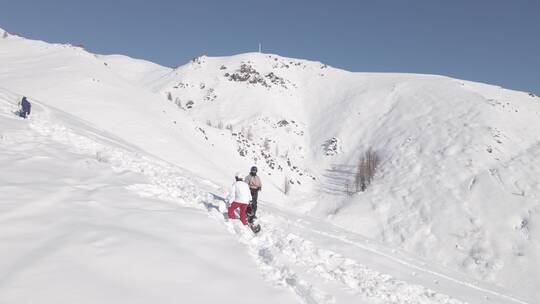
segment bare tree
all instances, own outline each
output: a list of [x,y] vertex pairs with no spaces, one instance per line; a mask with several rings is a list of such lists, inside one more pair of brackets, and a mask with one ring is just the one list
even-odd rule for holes
[[290,193],[291,187],[291,181],[289,177],[287,176],[285,176],[284,180],[284,184],[283,191],[285,195],[288,195]]
[[360,158],[357,166],[357,170],[355,176],[355,188],[356,192],[365,191],[373,179],[380,160],[378,153],[369,148]]
[[219,130],[220,129],[224,129],[223,128],[224,125],[222,121],[219,121],[217,126]]
[[167,98],[170,102],[171,101],[173,100],[171,92],[167,92]]
[[347,181],[345,185],[345,192],[347,196],[351,196],[355,193],[350,181]]

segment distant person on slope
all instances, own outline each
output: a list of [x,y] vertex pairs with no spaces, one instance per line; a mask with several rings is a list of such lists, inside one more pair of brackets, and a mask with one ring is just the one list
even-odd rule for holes
[[262,184],[260,179],[257,175],[257,171],[258,171],[256,166],[252,166],[250,170],[250,175],[246,176],[245,181],[249,186],[251,194],[252,200],[252,202],[248,211],[253,218],[256,218],[257,205],[258,193],[262,188]]
[[246,225],[248,224],[247,217],[246,213],[248,205],[251,199],[250,190],[248,184],[243,181],[242,178],[241,173],[235,173],[235,182],[233,185],[230,196],[229,203],[228,215],[230,219],[235,219],[235,211],[238,207],[240,210],[240,219],[243,224]]
[[26,119],[30,113],[31,111],[31,105],[29,101],[28,101],[26,97],[23,97],[21,103],[20,101],[20,106],[21,108],[19,112],[19,116]]

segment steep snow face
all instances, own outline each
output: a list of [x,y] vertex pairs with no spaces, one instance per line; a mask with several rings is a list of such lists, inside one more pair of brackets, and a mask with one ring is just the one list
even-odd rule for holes
[[[418,254],[448,266],[520,291],[532,298],[540,298],[535,288],[540,282],[534,274],[540,271],[539,227],[533,224],[539,216],[540,185],[536,178],[540,173],[538,154],[540,150],[540,98],[530,94],[441,76],[397,74],[351,73],[329,67],[324,64],[266,54],[249,53],[230,57],[214,58],[202,56],[156,80],[152,88],[194,118],[215,127],[227,126],[260,150],[241,151],[242,141],[238,142],[239,152],[260,165],[277,186],[285,175],[293,181],[292,196],[285,205],[331,219],[342,226]],[[381,160],[373,182],[365,192],[354,193],[356,173],[359,157],[370,148],[377,152]]]

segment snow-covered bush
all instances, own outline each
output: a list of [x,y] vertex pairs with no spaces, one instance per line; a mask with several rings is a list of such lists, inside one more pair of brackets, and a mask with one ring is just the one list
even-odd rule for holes
[[205,101],[213,101],[217,98],[217,94],[215,94],[215,90],[213,88],[209,88],[204,98]]
[[338,139],[334,137],[332,137],[332,138],[325,141],[322,146],[323,146],[323,149],[326,156],[333,156],[339,153],[339,150]]
[[183,106],[182,107],[181,99],[177,97],[176,97],[174,102],[177,106],[183,110],[185,110]]

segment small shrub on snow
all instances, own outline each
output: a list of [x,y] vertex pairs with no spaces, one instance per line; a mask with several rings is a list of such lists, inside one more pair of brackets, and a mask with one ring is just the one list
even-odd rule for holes
[[96,160],[101,163],[106,163],[108,161],[106,156],[105,156],[103,152],[99,151],[97,151],[96,154]]
[[270,151],[270,146],[271,140],[267,138],[266,138],[263,144],[263,149],[264,147],[265,151]]
[[174,103],[180,108],[184,110],[185,110],[183,106],[182,105],[180,98],[176,97]]
[[205,97],[204,98],[205,101],[212,101],[216,100],[217,96],[217,94],[215,94],[215,90],[213,88],[209,88],[206,93]]

